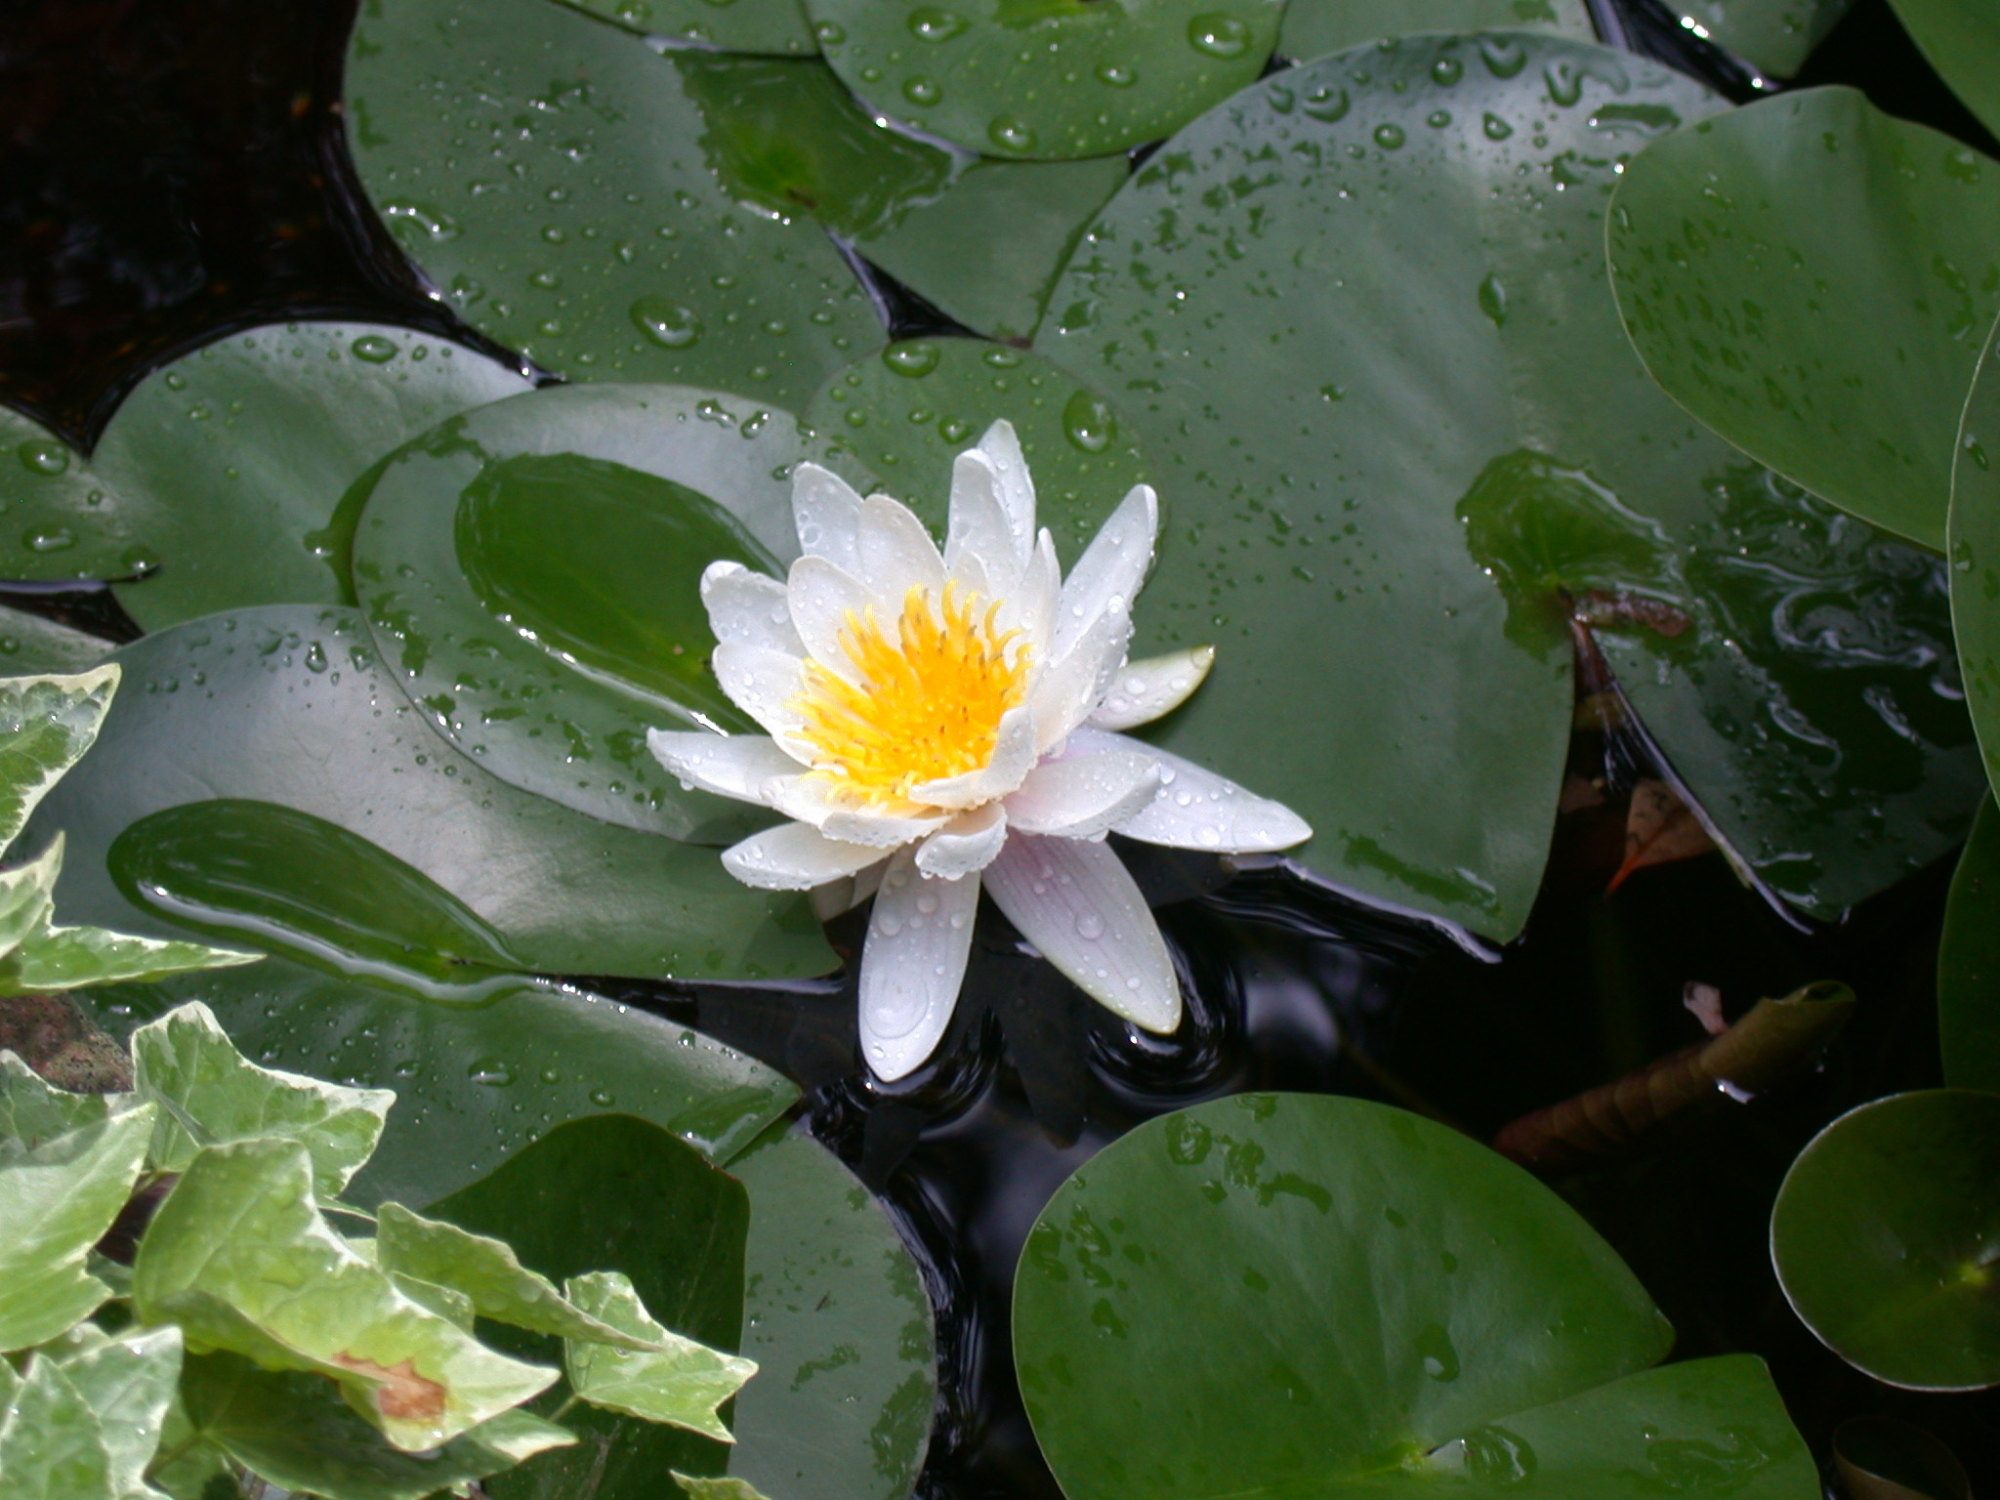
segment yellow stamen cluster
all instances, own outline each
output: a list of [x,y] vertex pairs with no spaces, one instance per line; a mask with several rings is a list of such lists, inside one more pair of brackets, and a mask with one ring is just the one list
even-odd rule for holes
[[998,602],[980,610],[977,594],[960,595],[947,583],[940,598],[920,586],[906,593],[901,614],[885,629],[871,608],[861,615],[848,611],[839,643],[863,685],[858,686],[816,661],[805,663],[806,688],[793,705],[804,721],[800,734],[815,750],[814,769],[855,800],[877,806],[906,803],[920,783],[981,769],[992,759],[1001,715],[1020,703],[1026,688],[1030,652],[1013,631],[997,630]]

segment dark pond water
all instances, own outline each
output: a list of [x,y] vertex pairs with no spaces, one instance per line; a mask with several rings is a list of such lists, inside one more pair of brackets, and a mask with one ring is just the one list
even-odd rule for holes
[[[1815,1072],[1748,1104],[1721,1099],[1562,1185],[1632,1264],[1679,1329],[1681,1356],[1745,1349],[1764,1354],[1815,1449],[1843,1417],[1886,1410],[1912,1418],[1954,1443],[1984,1490],[2000,1485],[2000,1409],[1992,1398],[1915,1397],[1876,1386],[1824,1352],[1788,1312],[1770,1271],[1765,1239],[1770,1202],[1787,1164],[1819,1125],[1854,1102],[1937,1081],[1932,974],[1947,868],[1929,870],[1830,929],[1802,929],[1737,882],[1717,855],[1642,871],[1610,896],[1632,784],[1657,770],[1637,733],[1579,731],[1569,766],[1597,799],[1560,817],[1549,875],[1525,937],[1501,954],[1473,952],[1434,929],[1363,908],[1272,870],[1226,878],[1216,866],[1154,858],[1141,876],[1172,899],[1160,913],[1191,995],[1190,1021],[1174,1039],[1137,1044],[983,914],[973,980],[940,1063],[887,1091],[857,1073],[852,991],[838,981],[780,989],[597,985],[690,1022],[781,1067],[805,1085],[810,1125],[882,1194],[926,1269],[938,1311],[943,1379],[935,1440],[919,1493],[932,1497],[1055,1497],[1014,1392],[1007,1332],[1011,1268],[1031,1220],[1066,1174],[1124,1130],[1156,1113],[1245,1088],[1324,1090],[1381,1098],[1446,1119],[1477,1136],[1699,1038],[1681,994],[1695,980],[1719,986],[1731,1012],[1819,977],[1844,979],[1863,996],[1855,1021]],[[158,363],[230,329],[290,317],[354,317],[404,323],[492,349],[429,296],[363,202],[341,144],[338,73],[353,0],[10,0],[0,7],[0,398],[87,444],[131,385]],[[1869,0],[1822,47],[1805,82],[1856,82],[1887,107],[2000,152],[1923,67],[1880,0]],[[1654,0],[1597,1],[1606,38],[1663,57],[1744,98],[1752,76],[1690,35]],[[1,595],[117,639],[137,633],[105,591],[0,589]],[[884,279],[878,289],[899,334],[938,329],[934,314]],[[861,937],[852,915],[834,929],[847,952]]]

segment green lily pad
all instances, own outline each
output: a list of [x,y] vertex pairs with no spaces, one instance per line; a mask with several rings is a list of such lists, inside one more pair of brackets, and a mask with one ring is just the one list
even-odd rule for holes
[[580,380],[672,380],[795,405],[831,370],[881,339],[868,298],[818,224],[737,199],[709,156],[710,125],[682,72],[705,60],[660,56],[641,41],[547,0],[370,0],[354,29],[344,78],[349,140],[366,191],[406,249],[468,322],[547,368]]
[[1382,38],[1419,32],[1543,28],[1584,40],[1597,39],[1586,0],[1288,0],[1278,42],[1278,53],[1295,60],[1307,60]]
[[[940,538],[944,533],[953,459],[997,419],[1014,424],[1036,489],[1038,524],[1051,528],[1063,565],[1072,564],[1131,487],[1150,475],[1129,427],[1101,396],[1037,355],[977,340],[940,338],[901,341],[831,377],[807,409],[807,422],[820,431],[839,434],[894,495],[912,507]],[[1170,509],[1163,524],[1171,528],[1175,517]]]
[[[1601,220],[1621,163],[1650,139],[1718,107],[1689,80],[1614,52],[1550,36],[1423,37],[1339,55],[1273,76],[1165,144],[1093,225],[1052,297],[1037,351],[1102,390],[1151,462],[1168,522],[1137,619],[1148,650],[1217,645],[1215,674],[1155,735],[1160,744],[1289,804],[1315,826],[1302,863],[1361,894],[1506,938],[1518,931],[1540,882],[1571,719],[1569,609],[1590,604],[1608,653],[1628,638],[1623,685],[1722,833],[1794,901],[1829,913],[1950,847],[1973,807],[1966,725],[1938,681],[1950,677],[1942,576],[1765,478],[1671,407],[1630,352],[1603,277]],[[1496,555],[1537,511],[1586,577],[1551,579]],[[1594,509],[1633,538],[1617,594],[1587,600]],[[1664,567],[1706,545],[1730,550],[1670,572]],[[1871,581],[1865,605],[1843,600],[1859,569]]]
[[1820,1340],[1855,1367],[1884,1383],[1922,1390],[1973,1390],[2000,1383],[2000,1131],[2000,1095],[1961,1089],[1940,1089],[1894,1095],[1859,1107],[1830,1124],[1799,1154],[1780,1190],[1772,1215],[1771,1246],[1778,1278],[1794,1310]]
[[456,1190],[564,1121],[615,1108],[669,1131],[718,1163],[737,1157],[797,1099],[797,1089],[781,1075],[703,1035],[586,992],[519,981],[473,1008],[444,1007],[359,978],[341,978],[274,958],[253,968],[120,989],[95,1005],[104,1024],[120,1029],[198,997],[211,1006],[242,1050],[267,1066],[396,1092],[377,1152],[344,1192],[346,1201],[366,1206],[386,1200],[426,1204]]
[[1954,876],[1946,909],[1938,967],[1939,1028],[1945,1080],[1953,1086],[2000,1093],[2000,809],[1990,797],[1982,806]]
[[736,53],[809,56],[819,50],[799,0],[563,0],[578,9],[637,33]]
[[1629,1500],[1664,1493],[1816,1500],[1817,1472],[1761,1362],[1741,1356],[1658,1367],[1673,1333],[1624,1264],[1572,1209],[1524,1171],[1450,1129],[1384,1106],[1341,1097],[1250,1094],[1205,1104],[1145,1123],[1092,1159],[1054,1195],[1029,1234],[1017,1272],[1013,1322],[1016,1366],[1034,1431],[1069,1500],[1205,1500],[1463,1493]]
[[687,57],[677,62],[683,80],[706,120],[705,144],[720,179],[734,197],[780,215],[809,214],[927,300],[969,328],[994,336],[1027,336],[1036,325],[1050,283],[1086,223],[1129,173],[1122,156],[1063,162],[998,161],[952,150],[892,128],[865,111],[825,64],[742,57]]
[[1275,47],[1283,0],[1005,0],[806,0],[827,60],[856,94],[888,115],[976,151],[1000,157],[1062,159],[1104,155],[1167,134],[1257,77]]
[[1779,78],[1791,77],[1852,6],[1854,0],[1678,0],[1675,9],[1695,34],[1746,60],[1764,72]]
[[[56,907],[69,919],[99,920],[145,934],[182,936],[174,925],[133,906],[117,888],[108,854],[118,836],[150,814],[216,798],[271,803],[357,832],[474,913],[526,967],[548,973],[622,973],[640,977],[817,974],[833,965],[819,928],[802,899],[776,900],[744,889],[722,872],[712,851],[597,821],[498,781],[431,732],[379,662],[360,614],[335,607],[275,606],[207,618],[151,636],[118,652],[126,677],[118,709],[91,755],[58,786],[39,814],[38,826],[66,829],[70,846]],[[326,841],[314,839],[293,848],[265,838],[251,884],[299,905],[312,905]],[[401,915],[391,905],[411,882],[393,872],[378,890],[374,918],[388,935],[363,955],[407,975]],[[216,849],[218,860],[244,852],[241,843]]]
[[1953,432],[1985,338],[2000,310],[2000,166],[1945,135],[1883,115],[1852,89],[1817,89],[1761,102],[1665,138],[1635,158],[1612,203],[1609,239],[1614,288],[1633,344],[1666,392],[1730,442],[1842,508],[1927,545],[1942,549],[1951,487]]
[[0,605],[0,674],[76,674],[98,665],[114,648],[113,643],[21,610]]
[[1947,534],[1952,574],[1951,603],[1966,697],[1979,736],[1991,784],[2000,790],[2000,472],[1996,472],[1995,457],[2000,449],[2000,336],[2000,323],[1982,356],[1963,410],[1952,477],[1952,495]]
[[733,398],[680,387],[572,387],[541,391],[449,422],[400,451],[375,484],[355,541],[355,583],[385,663],[426,720],[494,777],[597,818],[675,837],[722,841],[750,832],[760,815],[709,794],[685,790],[645,748],[649,726],[755,728],[724,695],[708,664],[715,645],[698,588],[705,567],[724,557],[770,573],[796,553],[788,476],[810,450],[792,417]]
[[880,1204],[840,1162],[796,1127],[774,1126],[760,1142],[728,1165],[751,1195],[752,1214],[746,1256],[746,1327],[741,1353],[759,1363],[760,1373],[736,1399],[730,1474],[784,1500],[904,1500],[927,1451],[936,1392],[935,1345],[931,1305],[913,1262]]
[[2000,136],[2000,13],[1978,0],[1890,0],[1891,7],[1916,45],[1958,98],[1993,133]]

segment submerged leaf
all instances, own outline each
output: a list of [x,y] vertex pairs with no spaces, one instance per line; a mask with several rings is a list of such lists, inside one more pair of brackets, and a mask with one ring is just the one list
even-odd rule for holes
[[1634,785],[1628,808],[1626,832],[1626,857],[1607,885],[1607,894],[1614,892],[1635,872],[1648,867],[1695,858],[1716,848],[1714,842],[1695,810],[1686,803],[1670,783],[1656,778],[1642,778]]

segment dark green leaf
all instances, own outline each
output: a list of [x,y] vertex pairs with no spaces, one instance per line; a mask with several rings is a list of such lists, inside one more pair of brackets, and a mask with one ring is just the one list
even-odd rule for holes
[[1971,112],[1992,132],[2000,136],[2000,12],[1978,0],[1889,0],[1898,19],[1931,64]]
[[1997,322],[1964,405],[1953,472],[1948,537],[1952,574],[1951,601],[1965,694],[1978,733],[1992,787],[2000,790],[2000,472],[1995,471],[1995,457],[2000,451],[2000,330]]
[[0,605],[0,668],[10,673],[55,674],[77,674],[97,666],[113,648],[112,643],[59,624],[39,615]]
[[1278,52],[1295,60],[1307,60],[1384,37],[1427,31],[1462,31],[1521,28],[1546,28],[1584,40],[1597,39],[1586,0],[1288,0],[1278,42]]
[[1846,1500],[1973,1500],[1967,1472],[1952,1450],[1929,1432],[1895,1418],[1878,1416],[1849,1419],[1836,1428],[1833,1439],[1835,1464]]
[[638,33],[742,53],[803,56],[818,50],[799,0],[565,0],[579,9]]
[[1940,1045],[1946,1082],[1954,1086],[2000,1093],[2000,807],[1990,798],[1983,804],[1954,876],[1945,915],[1938,971]]
[[1779,78],[1790,78],[1853,5],[1853,0],[1681,0],[1676,7],[1682,19],[1696,34]]

